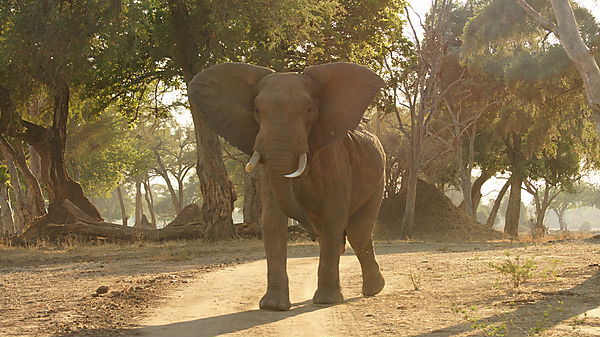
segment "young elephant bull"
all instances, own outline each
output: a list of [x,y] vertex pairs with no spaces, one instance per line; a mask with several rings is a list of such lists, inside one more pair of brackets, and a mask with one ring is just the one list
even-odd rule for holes
[[385,155],[379,140],[368,128],[360,123],[365,110],[379,90],[386,85],[384,81],[371,71],[359,65],[347,63],[335,63],[309,67],[302,73],[274,73],[271,69],[240,63],[228,63],[214,66],[198,74],[189,85],[188,93],[192,103],[216,132],[251,157],[246,169],[251,170],[258,162],[262,162],[262,227],[268,270],[268,285],[266,293],[260,302],[260,309],[285,310],[290,308],[286,261],[287,217],[295,219],[320,240],[320,257],[318,271],[318,288],[313,298],[314,303],[329,304],[343,301],[339,279],[340,244],[344,241],[345,233],[361,264],[363,280],[363,294],[368,297],[379,293],[385,285],[375,258],[372,242],[372,231],[382,198],[384,182]]

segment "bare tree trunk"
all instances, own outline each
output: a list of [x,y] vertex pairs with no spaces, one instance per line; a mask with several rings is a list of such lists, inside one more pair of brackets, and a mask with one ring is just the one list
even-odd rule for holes
[[168,172],[157,149],[153,149],[159,168],[158,174],[164,179],[170,194],[175,214],[179,214],[182,208],[182,200],[178,199],[178,195],[173,186],[168,174]]
[[504,232],[509,235],[513,238],[518,239],[518,229],[520,216],[521,198],[521,188],[523,179],[517,172],[513,172],[510,179],[510,191],[507,212],[506,210],[505,225]]
[[122,194],[121,186],[118,186],[116,189],[116,193],[118,198],[121,212],[123,226],[127,226],[128,224],[128,216],[127,216],[124,202]]
[[36,177],[38,181],[42,179],[41,172],[41,158],[39,154],[32,145],[28,145],[29,156],[29,160],[32,174]]
[[143,206],[143,202],[141,188],[141,182],[136,180],[135,185],[136,189],[135,204],[135,223],[137,224],[141,222],[143,218],[143,212],[144,214]]
[[[223,161],[220,143],[216,134],[210,129],[202,118],[201,113],[192,106],[191,108],[197,145],[197,163],[196,170],[198,175],[203,198],[202,213],[202,222],[207,225],[207,238],[211,240],[234,239],[237,235],[232,219],[233,205],[236,199],[236,195],[232,184],[227,175]],[[203,65],[199,59],[200,52],[197,43],[191,34],[190,23],[191,18],[186,2],[179,0],[169,0],[168,4],[173,24],[173,29],[172,33],[175,39],[176,47],[174,58],[181,70],[186,83],[188,85]],[[206,58],[209,55],[200,55]]]
[[554,13],[557,20],[558,32],[558,37],[567,54],[578,70],[583,81],[590,106],[594,113],[597,128],[600,132],[600,69],[596,61],[594,56],[585,44],[582,38],[578,28],[572,8],[568,0],[551,0]]
[[467,214],[473,218],[475,218],[474,206],[472,196],[472,187],[471,178],[472,174],[470,168],[461,163],[459,166],[461,184],[461,188],[463,195],[463,201],[465,204],[464,208]]
[[416,198],[417,187],[418,179],[418,171],[419,169],[417,165],[411,163],[411,168],[408,174],[408,180],[406,183],[407,188],[406,199],[404,214],[402,224],[400,230],[400,234],[401,238],[405,238],[413,231],[414,225],[414,218]]
[[504,184],[495,200],[492,208],[488,217],[486,224],[489,227],[493,227],[503,198],[510,185],[510,180],[506,180],[508,181]]
[[475,181],[472,186],[472,190],[471,194],[473,202],[473,207],[476,214],[482,196],[481,189],[483,185],[486,181],[487,182],[493,175],[494,174],[488,171],[484,171]]
[[12,207],[11,209],[8,187],[8,183],[0,183],[0,216],[2,220],[3,230],[4,233],[8,233],[10,234],[15,233],[15,229],[14,225]]
[[15,232],[22,233],[23,230],[26,224],[31,222],[32,217],[27,208],[24,200],[18,172],[15,166],[13,161],[8,158],[3,154],[9,172],[10,178],[10,182],[14,196],[14,198],[12,198],[14,206],[13,209],[13,213]]
[[569,228],[567,228],[567,224],[565,221],[564,216],[566,209],[567,208],[562,208],[558,210],[554,209],[558,219],[560,228],[561,231],[565,231]]
[[[476,214],[482,196],[481,191],[482,186],[494,175],[488,171],[484,171],[473,183],[471,189],[471,195],[473,207],[475,214]],[[465,209],[465,201],[463,200],[459,206],[460,208]]]
[[246,173],[244,177],[244,193],[243,216],[245,223],[260,223],[261,211],[260,188],[260,175],[259,170],[255,170],[254,172],[250,173]]
[[0,136],[0,148],[4,157],[16,164],[23,177],[26,187],[26,200],[25,204],[32,219],[46,214],[44,199],[42,193],[38,179],[33,174],[27,164],[20,141],[16,143],[14,149],[5,138]]
[[181,208],[185,207],[184,194],[184,184],[183,179],[185,178],[177,178],[178,190],[178,196],[181,207]]
[[155,226],[156,228],[156,219],[153,202],[152,192],[148,181],[147,179],[143,182],[145,194],[144,195],[151,218],[151,224]]

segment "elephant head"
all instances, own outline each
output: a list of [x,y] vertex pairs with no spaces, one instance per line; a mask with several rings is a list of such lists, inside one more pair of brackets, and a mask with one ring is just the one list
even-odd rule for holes
[[366,109],[376,94],[385,84],[381,78],[371,71],[359,65],[348,63],[333,63],[309,67],[302,73],[277,73],[267,68],[241,63],[227,63],[214,66],[196,75],[188,87],[190,102],[202,115],[211,128],[233,145],[252,157],[251,161],[261,161],[266,167],[274,194],[283,212],[303,224],[312,224],[305,212],[299,207],[293,192],[291,179],[302,175],[307,164],[325,146],[343,138],[347,132],[357,127]]

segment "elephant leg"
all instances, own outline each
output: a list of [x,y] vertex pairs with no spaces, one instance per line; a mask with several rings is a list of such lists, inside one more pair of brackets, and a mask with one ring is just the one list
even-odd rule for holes
[[[266,186],[261,189],[262,205],[262,232],[263,240],[267,261],[267,291],[260,301],[259,305],[260,309],[281,311],[290,309],[291,305],[289,298],[289,291],[288,278],[286,269],[287,251],[287,218],[279,208],[270,189]],[[266,178],[262,181],[268,181]]]
[[319,234],[320,251],[320,255],[318,271],[318,287],[313,298],[313,303],[318,304],[332,304],[342,302],[344,298],[341,292],[339,274],[340,244],[343,239],[343,225],[338,221],[324,221]]
[[381,196],[377,194],[352,215],[346,231],[348,239],[360,263],[362,271],[363,283],[362,292],[364,296],[373,296],[379,293],[385,285],[385,281],[381,273],[375,257],[372,239],[372,233],[381,202]]

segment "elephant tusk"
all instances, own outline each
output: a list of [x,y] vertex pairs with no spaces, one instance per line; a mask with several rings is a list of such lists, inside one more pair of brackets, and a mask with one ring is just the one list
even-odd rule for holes
[[304,153],[300,156],[298,167],[296,171],[292,173],[285,175],[285,177],[290,178],[294,178],[298,177],[302,175],[306,168],[307,162],[307,155],[308,154]]
[[260,154],[256,151],[255,151],[249,160],[245,167],[245,170],[247,173],[251,173],[253,171],[260,159]]

